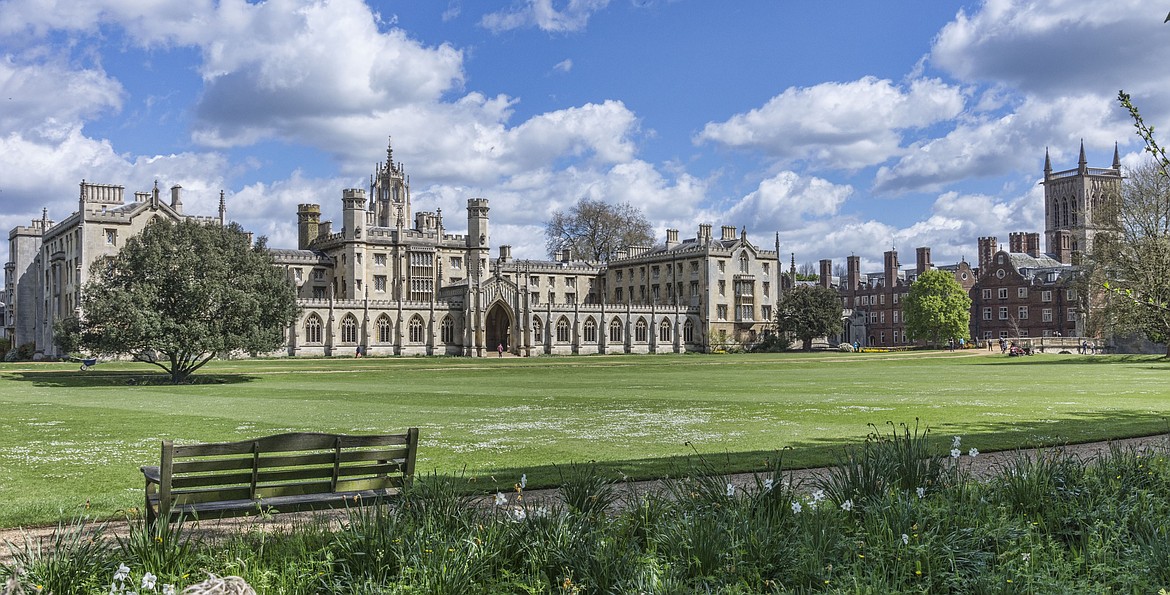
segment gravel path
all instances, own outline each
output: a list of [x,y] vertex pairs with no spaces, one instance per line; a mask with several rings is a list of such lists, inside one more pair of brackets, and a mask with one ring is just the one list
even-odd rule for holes
[[[338,528],[345,515],[344,510],[312,513],[290,513],[269,516],[205,521],[193,526],[201,538],[212,540],[249,531],[282,532],[290,530],[298,525],[313,522],[326,522]],[[1170,434],[1159,434],[1154,436],[1062,446],[1060,449],[1086,462],[1108,451],[1111,443],[1123,448],[1170,450]],[[0,529],[0,564],[11,563],[13,548],[22,549],[27,542],[34,545],[49,541],[57,526],[39,526],[24,528]],[[962,456],[960,464],[976,477],[982,478],[991,476],[1016,456],[1016,451],[979,453],[978,457]],[[659,480],[618,484],[625,493],[643,493],[665,490],[664,482]],[[805,484],[825,472],[826,468],[792,470],[786,473],[793,485]],[[525,496],[528,503],[538,505],[542,502],[558,498],[557,489],[527,490]],[[107,537],[128,535],[128,524],[121,520],[109,522],[104,533]],[[756,474],[729,475],[729,481],[741,487],[755,486]],[[472,499],[472,504],[490,506],[494,497],[486,496]],[[1033,456],[1044,449],[1021,450],[1026,455]]]

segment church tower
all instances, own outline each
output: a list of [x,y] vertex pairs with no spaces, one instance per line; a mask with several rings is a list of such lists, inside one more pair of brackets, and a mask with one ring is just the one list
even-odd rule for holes
[[403,226],[409,226],[411,217],[409,189],[409,180],[405,173],[402,163],[394,163],[392,145],[388,145],[386,162],[376,165],[376,173],[371,176],[370,193],[373,215],[372,225],[378,227],[397,227],[400,221]]
[[1045,237],[1047,253],[1062,263],[1068,264],[1078,259],[1079,255],[1091,251],[1093,238],[1100,223],[1095,218],[1105,201],[1119,193],[1122,178],[1119,154],[1116,144],[1112,168],[1094,168],[1088,167],[1082,140],[1077,168],[1053,173],[1049,155],[1046,149],[1043,181],[1045,200]]

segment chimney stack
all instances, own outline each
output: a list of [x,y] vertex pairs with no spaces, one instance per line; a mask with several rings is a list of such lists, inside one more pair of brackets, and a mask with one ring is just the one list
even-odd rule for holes
[[920,275],[933,267],[931,260],[931,252],[929,247],[920,247],[916,249],[916,275]]
[[832,261],[829,259],[823,259],[819,261],[819,276],[818,280],[821,287],[827,288],[831,288],[832,284]]

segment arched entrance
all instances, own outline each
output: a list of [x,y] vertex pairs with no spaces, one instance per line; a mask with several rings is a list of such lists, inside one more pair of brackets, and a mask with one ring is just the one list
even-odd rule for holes
[[502,302],[497,302],[489,308],[485,321],[485,332],[486,348],[489,352],[496,350],[498,345],[502,344],[507,351],[515,352],[517,347],[514,343],[511,333],[512,327],[512,317],[508,308]]

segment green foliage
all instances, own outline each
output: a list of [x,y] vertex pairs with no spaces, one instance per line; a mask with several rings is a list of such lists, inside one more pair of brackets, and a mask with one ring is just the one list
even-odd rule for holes
[[576,258],[582,258],[596,262],[605,262],[615,257],[619,250],[631,246],[645,246],[653,242],[653,229],[641,210],[629,204],[613,205],[600,200],[582,198],[566,211],[556,211],[545,225],[546,245],[550,256],[557,257],[557,252],[563,249],[570,249]]
[[841,330],[843,306],[837,291],[817,285],[818,286],[798,286],[784,293],[777,306],[776,322],[778,331],[782,333],[790,333],[802,342],[802,349],[810,352],[813,339],[837,334]]
[[[905,459],[918,453],[937,459],[924,430],[891,424],[888,432],[874,429],[869,442],[878,454],[872,460],[887,489],[874,491],[860,506],[793,483],[778,461],[748,485],[732,485],[727,473],[703,458],[668,483],[666,491],[631,495],[628,501],[606,514],[582,514],[529,502],[519,491],[504,505],[460,495],[461,482],[430,477],[400,503],[350,511],[336,529],[321,520],[265,534],[253,529],[176,549],[177,539],[140,530],[113,546],[102,532],[77,521],[43,542],[12,546],[13,562],[0,569],[0,580],[10,579],[13,593],[105,593],[130,591],[150,572],[144,549],[165,550],[172,571],[194,568],[173,584],[178,592],[210,574],[243,577],[257,592],[295,595],[419,593],[455,594],[722,593],[1155,593],[1170,586],[1170,537],[1164,523],[1170,512],[1170,459],[1165,446],[1143,450],[1117,448],[1089,463],[1053,450],[1033,459],[1021,456],[983,482],[942,480],[921,494],[898,487],[925,482]],[[129,577],[111,581],[117,567]],[[157,575],[159,587],[169,580]]]
[[557,467],[560,474],[560,495],[565,504],[572,513],[585,515],[604,514],[618,500],[614,484],[614,480],[606,476],[595,462],[589,463],[571,463],[564,468]]
[[903,302],[904,321],[907,336],[913,340],[926,340],[934,344],[947,339],[969,339],[969,324],[971,300],[951,272],[935,269],[922,273],[910,286],[908,293]]
[[774,332],[766,331],[762,339],[752,346],[751,352],[756,353],[780,353],[786,351],[791,348],[792,342],[788,335]]
[[148,525],[140,519],[128,520],[129,529],[126,536],[116,536],[116,540],[121,551],[130,565],[156,575],[165,583],[177,583],[193,569],[192,558],[193,554],[200,545],[200,539],[190,531],[191,525],[189,519],[181,519],[173,524],[159,522],[153,527]]
[[272,351],[283,343],[283,331],[296,317],[295,293],[265,250],[253,250],[245,233],[236,226],[206,225],[191,221],[176,223],[157,221],[148,225],[140,235],[130,238],[115,258],[95,262],[82,296],[81,346],[97,354],[127,354],[165,370],[175,382],[180,382],[215,357],[239,350],[254,354]]
[[53,340],[60,354],[75,354],[80,350],[81,334],[81,328],[79,319],[74,316],[69,316],[56,320],[53,325]]

